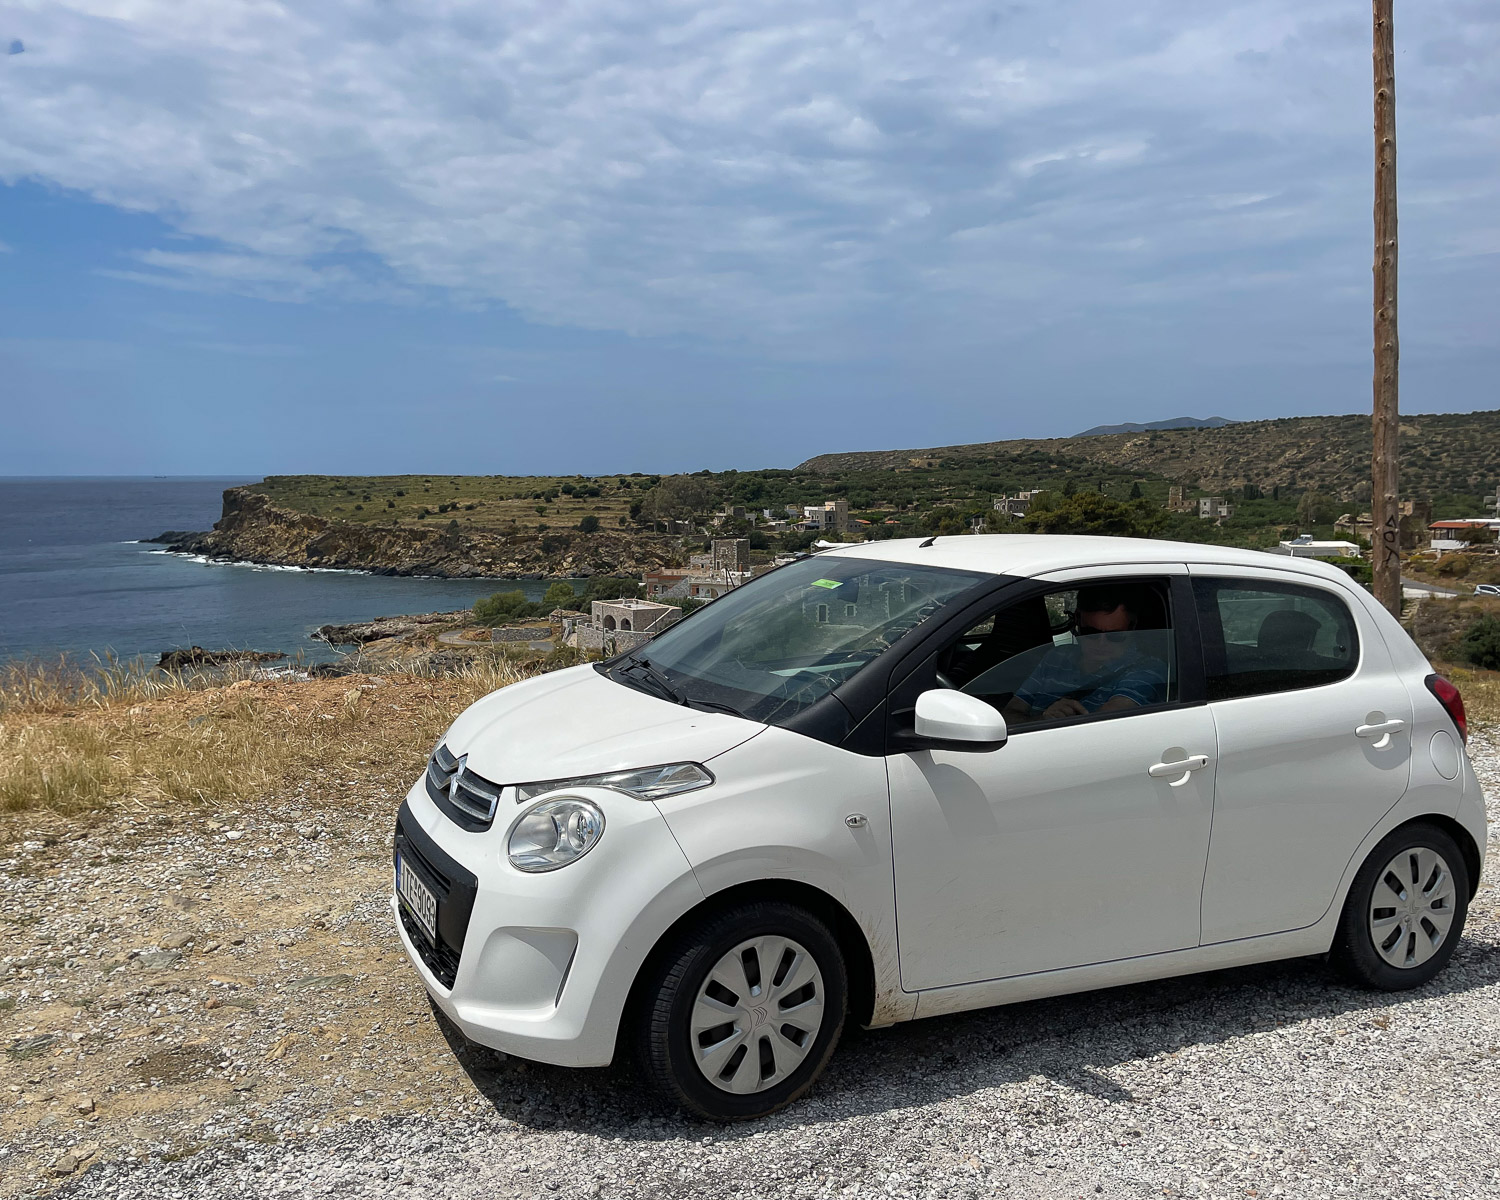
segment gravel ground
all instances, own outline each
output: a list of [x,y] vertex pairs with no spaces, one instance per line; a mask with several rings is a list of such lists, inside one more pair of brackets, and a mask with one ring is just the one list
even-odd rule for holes
[[[1476,731],[1470,748],[1491,802],[1492,834],[1486,878],[1451,966],[1432,985],[1392,997],[1344,988],[1315,959],[1249,968],[926,1021],[848,1037],[813,1095],[790,1111],[753,1125],[724,1128],[691,1121],[649,1099],[627,1069],[573,1072],[527,1064],[431,1037],[414,1063],[411,1042],[397,1043],[414,1078],[401,1092],[426,1096],[420,1111],[363,1117],[348,1109],[317,1133],[306,1124],[319,1099],[339,1090],[325,1073],[321,1092],[291,1087],[264,1103],[257,1120],[273,1135],[258,1140],[228,1120],[202,1151],[169,1161],[157,1151],[132,1160],[92,1153],[85,1170],[47,1186],[68,1197],[205,1197],[302,1195],[492,1197],[630,1197],[993,1196],[1436,1197],[1500,1196],[1500,860],[1500,732]],[[358,898],[350,918],[380,919],[370,900]],[[427,1035],[438,1026],[424,1015],[416,1028]],[[420,1092],[419,1073],[439,1085]]]

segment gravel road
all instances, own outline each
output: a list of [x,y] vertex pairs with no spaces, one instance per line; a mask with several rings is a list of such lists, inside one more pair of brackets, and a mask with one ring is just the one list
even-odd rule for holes
[[[1396,997],[1356,991],[1333,982],[1321,961],[1301,960],[927,1021],[847,1038],[815,1094],[790,1111],[753,1125],[725,1128],[690,1121],[648,1099],[627,1070],[572,1072],[526,1064],[455,1045],[445,1053],[462,1068],[445,1111],[339,1121],[332,1129],[279,1142],[225,1141],[177,1161],[105,1161],[62,1183],[60,1195],[186,1197],[313,1195],[487,1197],[929,1197],[1250,1196],[1447,1197],[1500,1196],[1500,866],[1493,832],[1486,878],[1453,963],[1430,987]],[[1477,731],[1470,746],[1491,802],[1491,826],[1500,826],[1500,732]]]

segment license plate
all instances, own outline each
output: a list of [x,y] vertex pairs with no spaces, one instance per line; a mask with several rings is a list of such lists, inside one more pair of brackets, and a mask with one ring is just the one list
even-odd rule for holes
[[414,918],[435,945],[437,941],[436,923],[437,909],[437,899],[433,893],[416,873],[410,869],[404,859],[397,858],[396,886],[398,895]]

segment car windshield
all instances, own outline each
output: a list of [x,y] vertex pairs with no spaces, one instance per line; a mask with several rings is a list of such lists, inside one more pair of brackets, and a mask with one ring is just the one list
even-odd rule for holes
[[811,557],[791,563],[735,589],[615,664],[611,673],[617,680],[696,705],[721,708],[770,724],[782,723],[848,680],[903,635],[986,577],[978,574],[934,567],[841,557]]

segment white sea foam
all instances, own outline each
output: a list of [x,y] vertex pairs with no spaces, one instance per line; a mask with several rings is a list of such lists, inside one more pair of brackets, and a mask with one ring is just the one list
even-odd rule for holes
[[[367,569],[310,567],[297,565],[258,563],[249,561],[217,558],[205,555],[161,549],[148,551],[147,553],[167,555],[181,560],[203,565],[244,568],[257,571],[348,574],[369,576],[375,573]],[[441,578],[424,576],[412,576],[409,578]]]
[[[360,568],[332,568],[260,563],[243,560],[224,559],[193,553],[173,551],[169,549],[154,549],[145,553],[166,555],[182,560],[204,565],[247,568],[252,570],[312,573],[323,573],[374,576],[378,572]],[[420,574],[385,577],[453,582],[480,581],[517,582],[543,582],[507,576],[480,576],[460,577]]]

